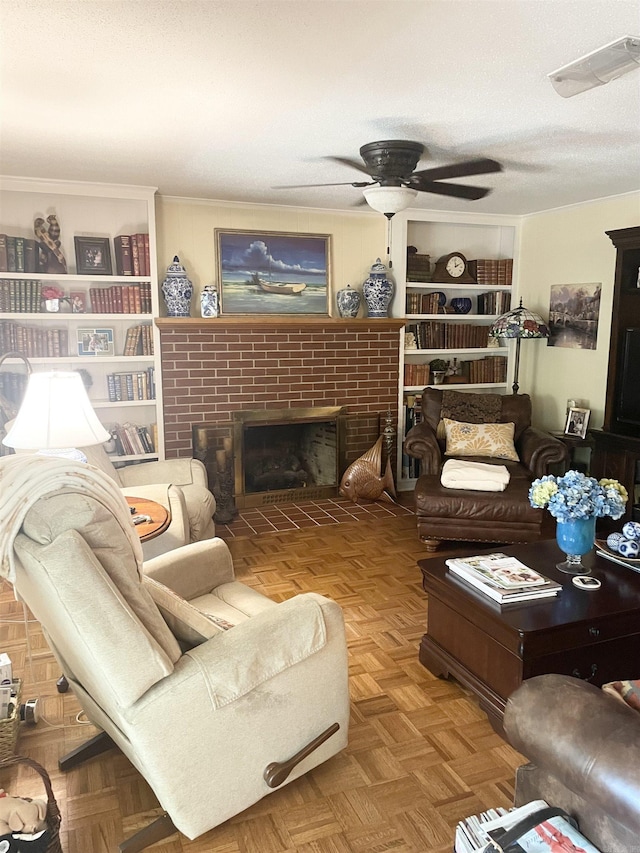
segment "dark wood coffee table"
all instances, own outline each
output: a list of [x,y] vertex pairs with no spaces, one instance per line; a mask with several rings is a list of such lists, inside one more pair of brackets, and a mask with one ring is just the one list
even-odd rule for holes
[[[591,569],[591,575],[601,581],[601,588],[593,591],[581,591],[572,584],[571,577],[556,570],[555,565],[563,556],[554,539],[526,545],[493,547],[486,552],[500,551],[517,558],[530,567],[564,585],[556,598],[501,607],[450,576],[443,557],[418,561],[428,597],[428,627],[420,645],[419,659],[433,674],[445,677],[452,675],[476,694],[495,729],[502,733],[502,719],[507,698],[525,678],[546,673],[562,673],[585,679],[598,686],[613,680],[638,677],[640,664],[640,574],[591,553],[582,559]],[[471,543],[468,555],[483,553]]]

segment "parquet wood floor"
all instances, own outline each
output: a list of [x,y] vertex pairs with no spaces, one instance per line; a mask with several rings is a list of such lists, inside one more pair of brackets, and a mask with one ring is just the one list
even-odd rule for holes
[[[229,540],[238,577],[278,602],[305,590],[322,593],[338,601],[345,612],[350,656],[351,723],[349,748],[317,769],[266,798],[233,819],[192,842],[177,834],[147,849],[156,853],[425,853],[451,853],[455,824],[461,817],[512,802],[514,770],[524,760],[493,731],[475,700],[455,682],[437,679],[418,663],[418,646],[425,627],[427,603],[415,561],[428,555],[418,540],[413,516],[403,515]],[[0,596],[0,649],[10,653],[16,673],[25,677],[23,699],[38,696],[43,719],[34,728],[21,724],[18,751],[42,763],[48,769],[63,818],[61,837],[65,853],[114,853],[119,842],[152,820],[161,811],[150,789],[124,756],[114,750],[64,775],[57,770],[57,758],[95,733],[93,727],[77,723],[78,705],[72,694],[59,695],[54,686],[60,670],[47,647],[37,623],[28,624],[32,663],[26,649],[22,608],[6,585]],[[39,778],[26,768],[1,773],[0,785],[22,795],[43,796]],[[171,720],[159,736],[171,738]],[[225,768],[212,765],[211,772],[225,774]],[[175,703],[178,714],[189,712]]]

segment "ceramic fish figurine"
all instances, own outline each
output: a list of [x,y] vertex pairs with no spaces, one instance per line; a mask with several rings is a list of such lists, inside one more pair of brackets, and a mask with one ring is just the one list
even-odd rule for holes
[[342,478],[339,491],[341,495],[349,498],[355,503],[362,498],[370,500],[385,500],[393,503],[396,495],[390,462],[388,458],[384,476],[380,476],[381,467],[383,438],[381,435],[376,442],[369,450],[350,465],[345,472]]

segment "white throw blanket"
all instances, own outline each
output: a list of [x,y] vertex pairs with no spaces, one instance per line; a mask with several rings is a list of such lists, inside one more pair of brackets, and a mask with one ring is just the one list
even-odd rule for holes
[[130,540],[140,575],[143,560],[140,539],[134,527],[125,498],[115,482],[93,466],[62,458],[34,455],[12,455],[0,458],[0,575],[11,582],[15,582],[15,558],[13,543],[29,510],[39,499],[48,494],[66,491],[90,496],[108,509],[115,517]]
[[445,488],[485,491],[504,491],[510,480],[510,474],[505,466],[471,462],[449,458],[444,464],[441,475],[441,483]]

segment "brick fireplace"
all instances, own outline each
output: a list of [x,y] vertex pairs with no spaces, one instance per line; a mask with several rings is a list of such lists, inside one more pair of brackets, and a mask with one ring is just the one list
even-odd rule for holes
[[235,316],[206,320],[191,318],[157,318],[161,341],[166,456],[170,458],[193,456],[192,428],[197,425],[218,426],[232,423],[235,411],[254,409],[340,406],[346,409],[345,463],[350,463],[373,444],[380,433],[386,412],[390,409],[397,423],[399,364],[399,330],[405,324],[399,319],[342,320],[327,317],[261,316]]

